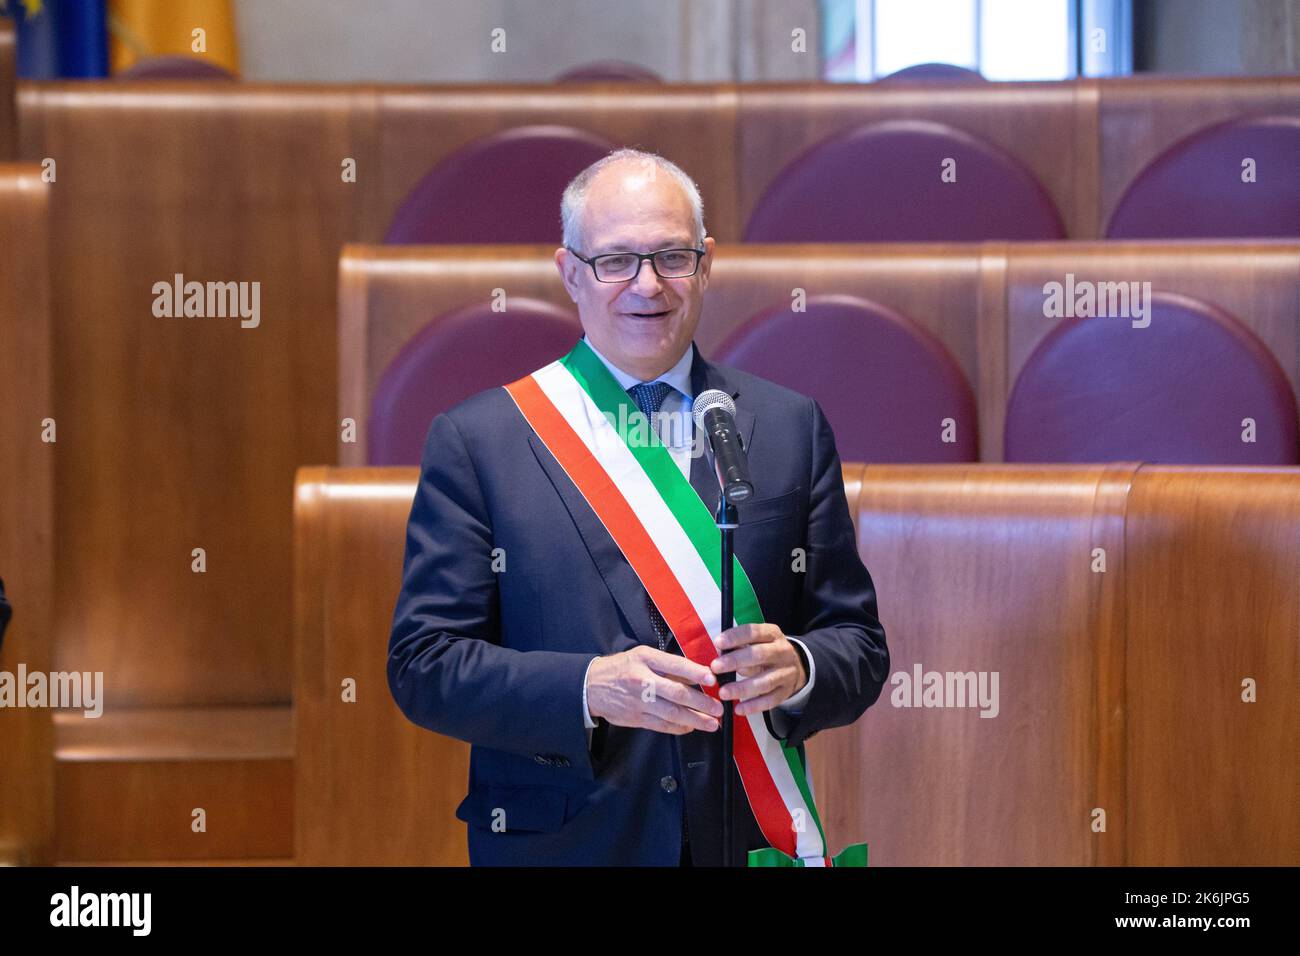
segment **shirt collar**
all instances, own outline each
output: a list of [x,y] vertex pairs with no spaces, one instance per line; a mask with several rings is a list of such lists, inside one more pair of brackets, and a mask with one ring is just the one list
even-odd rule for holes
[[[652,381],[664,381],[675,388],[689,399],[693,398],[691,391],[691,372],[693,360],[694,346],[693,340],[679,360],[669,369]],[[592,344],[588,337],[584,335],[583,340],[614,376],[622,388],[625,390],[643,381],[617,367]]]

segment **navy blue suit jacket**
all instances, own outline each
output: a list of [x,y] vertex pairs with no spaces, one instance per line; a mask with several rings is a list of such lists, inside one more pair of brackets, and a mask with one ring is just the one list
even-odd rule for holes
[[[529,426],[504,388],[480,392],[436,417],[430,426],[407,534],[403,581],[395,610],[386,666],[392,695],[405,715],[417,725],[472,744],[468,793],[455,814],[467,823],[471,865],[678,865],[684,800],[694,864],[721,865],[721,732],[694,732],[680,736],[599,722],[589,748],[580,699],[588,662],[644,643],[657,647],[642,584],[602,524]],[[888,676],[889,658],[871,579],[859,557],[832,431],[815,400],[755,376],[706,362],[695,348],[691,376],[695,396],[714,387],[732,394],[756,489],[753,499],[740,505],[735,550],[753,585],[765,620],[804,640],[814,659],[815,679],[800,716],[786,720],[787,743],[795,747],[822,729],[851,724],[877,699]],[[768,846],[737,784],[737,865],[745,865],[744,851]],[[719,488],[708,458],[693,458],[689,480],[713,514]],[[795,548],[806,552],[806,568],[797,567]]]

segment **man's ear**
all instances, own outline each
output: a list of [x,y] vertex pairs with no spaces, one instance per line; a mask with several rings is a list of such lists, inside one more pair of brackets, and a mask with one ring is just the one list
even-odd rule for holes
[[575,304],[577,303],[575,266],[583,265],[563,247],[558,247],[555,252],[554,258],[558,271],[567,293]]
[[706,236],[703,242],[705,253],[700,262],[701,288],[707,288],[710,276],[710,272],[713,259],[713,254],[715,245],[715,241],[712,237]]

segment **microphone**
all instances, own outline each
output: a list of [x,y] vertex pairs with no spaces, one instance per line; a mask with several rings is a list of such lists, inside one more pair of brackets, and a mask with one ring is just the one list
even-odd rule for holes
[[745,500],[753,494],[746,454],[735,425],[735,405],[730,395],[719,389],[708,389],[693,401],[692,413],[695,424],[708,438],[720,487],[726,500],[736,502]]

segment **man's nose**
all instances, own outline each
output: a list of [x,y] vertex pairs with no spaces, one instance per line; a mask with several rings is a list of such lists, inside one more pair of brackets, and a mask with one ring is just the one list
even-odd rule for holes
[[661,280],[653,266],[652,259],[642,259],[639,264],[639,268],[637,273],[630,282],[630,288],[639,294],[650,297],[657,293],[662,286]]

